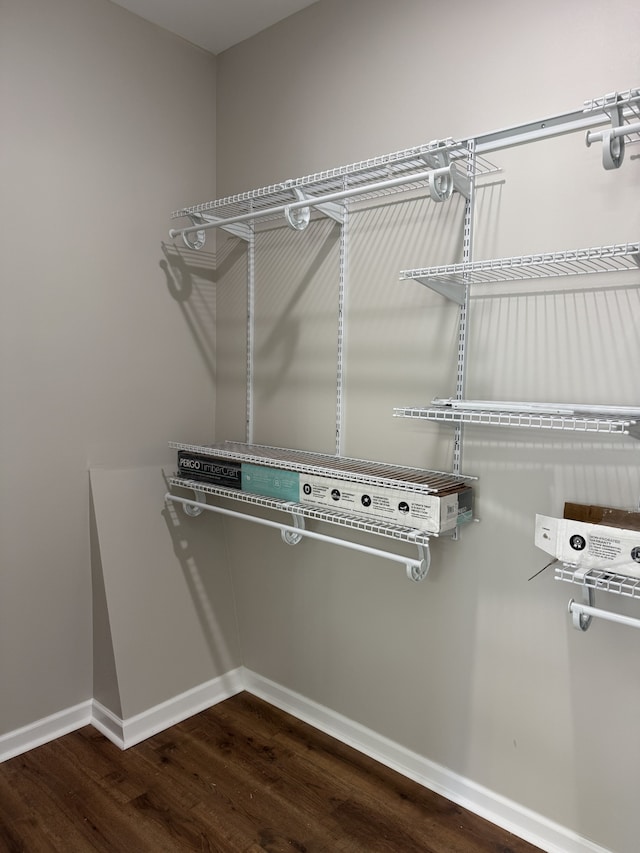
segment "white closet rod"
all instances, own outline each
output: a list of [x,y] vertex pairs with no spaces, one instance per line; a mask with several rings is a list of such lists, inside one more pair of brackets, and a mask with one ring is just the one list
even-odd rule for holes
[[618,138],[633,134],[634,133],[640,133],[640,122],[613,127],[607,130],[597,131],[588,131],[586,135],[586,142],[588,146],[594,142],[603,141],[608,134],[612,138]]
[[[252,220],[263,216],[283,213],[287,210],[294,210],[340,200],[359,195],[374,193],[412,183],[447,176],[453,178],[455,171],[455,164],[451,163],[444,167],[417,172],[386,180],[325,194],[320,196],[309,196],[303,199],[261,210],[256,210],[230,218],[210,222],[204,221],[199,224],[179,229],[170,229],[169,233],[171,238],[216,227],[222,227]],[[198,214],[204,217],[207,214]]]
[[296,538],[300,536],[318,540],[327,543],[358,551],[402,564],[406,567],[407,576],[413,580],[422,579],[428,571],[430,559],[430,551],[428,546],[418,546],[419,552],[424,549],[425,555],[424,559],[413,559],[393,553],[311,531],[303,528],[272,521],[255,516],[230,510],[210,504],[176,496],[168,492],[165,495],[165,501],[177,502],[186,507],[218,513],[222,515],[249,521],[268,527],[278,529],[281,533],[286,533]]
[[571,614],[575,625],[585,631],[588,621],[583,621],[580,617],[594,617],[636,628],[640,628],[640,619],[626,616],[613,612],[597,608],[586,604],[582,604],[571,599],[568,606],[569,613]]

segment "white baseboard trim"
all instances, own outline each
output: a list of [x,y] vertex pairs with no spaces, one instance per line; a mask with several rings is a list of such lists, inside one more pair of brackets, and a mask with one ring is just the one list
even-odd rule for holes
[[244,689],[243,667],[239,667],[155,706],[147,711],[126,719],[120,719],[94,699],[92,724],[110,740],[122,749],[126,749],[240,692]]
[[238,668],[198,686],[131,718],[120,719],[96,700],[85,702],[0,737],[0,763],[90,723],[121,749],[126,749],[244,690],[249,692],[365,754],[381,763],[549,853],[612,853],[606,849],[533,811],[480,785],[309,699],[243,667]]
[[0,737],[0,763],[78,729],[92,722],[92,700],[87,701],[54,714],[1,736]]
[[606,849],[533,811],[449,770],[347,718],[249,670],[244,669],[244,688],[249,692],[317,728],[466,809],[549,853],[612,853]]
[[124,720],[118,717],[96,700],[90,700],[8,733],[0,737],[0,763],[90,724],[121,749],[126,749],[183,720],[219,703],[244,689],[243,668],[240,667],[162,703],[140,714]]

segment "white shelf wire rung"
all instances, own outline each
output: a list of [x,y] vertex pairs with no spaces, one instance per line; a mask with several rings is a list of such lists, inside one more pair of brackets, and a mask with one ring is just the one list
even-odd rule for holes
[[[425,172],[429,167],[426,158],[445,153],[451,162],[464,161],[465,173],[467,154],[465,144],[451,139],[432,142],[362,161],[266,186],[261,188],[175,210],[170,217],[174,219],[208,213],[217,217],[230,218],[248,213],[250,209],[257,214],[292,201],[294,189],[298,189],[306,192],[311,203],[314,197],[354,188],[362,187],[361,199],[424,186],[424,179],[388,190],[368,192],[366,185]],[[485,157],[477,157],[474,166],[474,176],[495,172],[499,169]]]
[[170,448],[208,456],[298,472],[310,475],[318,475],[371,486],[388,487],[425,494],[443,494],[458,490],[477,478],[469,476],[389,464],[326,454],[253,444],[230,442],[210,445],[195,445],[169,441]]
[[555,566],[555,579],[576,584],[593,590],[604,591],[633,598],[640,599],[640,578],[611,573],[604,570],[593,569],[586,571],[570,564],[560,563]]
[[410,407],[395,407],[393,413],[395,417],[420,419],[437,422],[453,424],[469,424],[550,430],[564,430],[584,433],[617,434],[640,438],[640,426],[638,421],[611,417],[591,416],[586,414],[574,415],[563,415],[541,412],[518,412],[505,410],[501,411],[494,410],[484,411],[473,409],[437,407]]
[[400,271],[399,280],[419,280],[428,285],[430,281],[448,284],[485,284],[542,278],[615,272],[625,270],[640,271],[640,243],[634,242],[597,247],[568,250],[558,252],[509,257],[428,267]]
[[368,517],[345,513],[338,510],[322,508],[282,499],[260,496],[241,490],[224,488],[205,482],[177,477],[170,477],[168,481],[170,486],[179,487],[268,509],[280,511],[323,522],[327,522],[342,527],[382,536],[387,538],[412,544],[428,546],[430,537],[438,536],[434,533],[426,533],[416,529]]

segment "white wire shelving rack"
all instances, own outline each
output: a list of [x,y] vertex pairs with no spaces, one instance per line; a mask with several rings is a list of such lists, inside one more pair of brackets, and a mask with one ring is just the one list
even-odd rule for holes
[[[221,229],[248,243],[247,396],[246,433],[249,444],[253,441],[252,379],[253,375],[253,304],[255,265],[254,249],[256,224],[282,218],[293,231],[304,231],[313,217],[324,216],[340,225],[340,268],[336,426],[336,458],[342,457],[342,426],[344,366],[345,308],[348,289],[348,216],[351,202],[411,191],[425,191],[434,202],[445,202],[455,191],[465,198],[463,255],[461,264],[404,271],[400,278],[417,280],[459,303],[460,310],[455,407],[434,402],[431,407],[404,407],[394,410],[396,416],[444,420],[455,425],[453,476],[461,477],[463,426],[467,423],[496,423],[500,425],[634,434],[637,424],[635,418],[596,412],[557,413],[539,410],[522,412],[522,403],[506,404],[500,412],[493,407],[484,413],[474,405],[465,409],[466,339],[470,288],[473,284],[558,275],[579,275],[638,269],[638,243],[546,255],[473,262],[474,191],[478,178],[500,171],[488,156],[502,149],[578,131],[586,132],[586,146],[602,143],[604,169],[620,168],[627,143],[640,142],[640,89],[635,88],[586,101],[580,109],[457,141],[448,138],[224,198],[175,210],[170,216],[178,224],[169,231],[172,239],[181,238],[187,247],[197,250],[204,246],[208,229]],[[304,513],[295,506],[293,528],[278,525],[286,542],[294,544],[302,534],[302,518],[313,517],[349,528],[353,522],[335,511],[311,510],[304,504]],[[283,509],[275,499],[240,497],[233,489],[229,495],[208,484],[197,483],[196,498],[210,494],[273,509]],[[200,500],[192,501],[167,494],[167,499],[182,503],[186,511],[195,514],[214,507]],[[403,533],[386,524],[371,532],[415,542],[416,532]],[[414,566],[407,565],[407,574],[418,580],[426,573],[423,559]],[[193,488],[193,482],[173,477],[171,485]],[[357,517],[355,525],[367,523]]]
[[[279,529],[285,542],[291,546],[306,537],[360,551],[405,565],[408,578],[415,581],[422,580],[427,574],[430,563],[429,539],[439,533],[427,532],[386,519],[280,498],[258,495],[241,489],[229,488],[198,478],[190,478],[179,474],[169,479],[169,486],[194,491],[195,499],[174,496],[170,491],[166,495],[166,500],[181,503],[188,514],[195,515],[210,511]],[[172,449],[224,461],[255,464],[265,467],[327,478],[331,480],[364,486],[394,489],[398,495],[409,493],[426,496],[449,494],[466,486],[476,478],[456,477],[449,473],[309,452],[233,442],[207,446],[170,442]],[[303,519],[326,522],[339,527],[371,534],[414,545],[418,548],[418,558],[414,559],[340,538],[306,530]],[[267,520],[206,503],[207,495],[290,514],[293,519],[293,525]]]

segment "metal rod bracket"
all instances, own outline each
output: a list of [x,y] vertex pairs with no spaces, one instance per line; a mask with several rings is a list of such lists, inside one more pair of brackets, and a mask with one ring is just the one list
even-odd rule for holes
[[[183,509],[186,515],[190,517],[197,517],[202,514],[203,508],[200,506],[185,502],[183,505]],[[194,499],[197,504],[206,504],[206,493],[200,490],[194,489]]]
[[625,147],[625,135],[623,106],[619,101],[619,97],[617,93],[606,96],[606,102],[604,106],[604,111],[609,117],[611,121],[611,126],[608,130],[596,131],[587,131],[585,140],[588,148],[593,142],[602,141],[602,162],[605,170],[611,170],[619,168],[624,159]]
[[[281,538],[284,543],[292,546],[300,543],[303,539],[303,535],[285,527],[284,529],[281,529]],[[303,517],[293,511],[292,516],[293,526],[299,530],[305,530],[305,523]]]
[[417,546],[420,563],[417,566],[415,563],[407,564],[406,573],[409,580],[416,582],[422,581],[427,575],[429,571],[431,559],[430,549],[428,544],[424,545],[420,544]]

